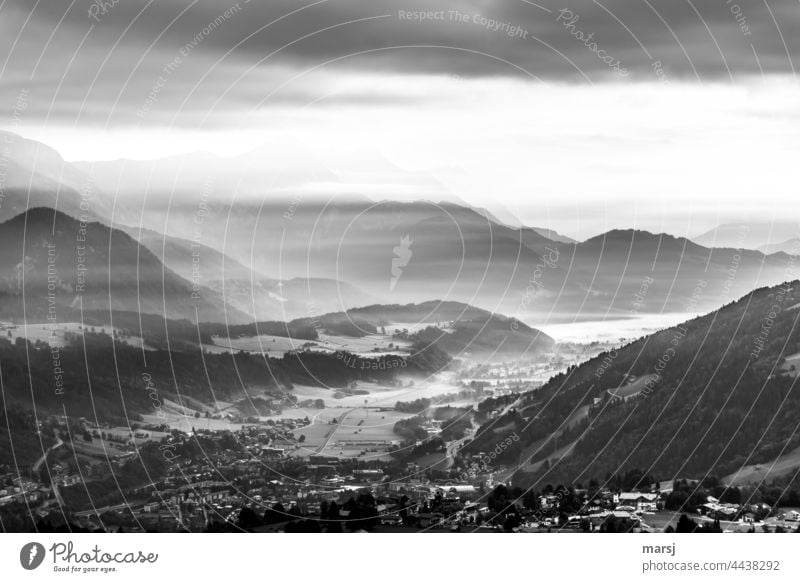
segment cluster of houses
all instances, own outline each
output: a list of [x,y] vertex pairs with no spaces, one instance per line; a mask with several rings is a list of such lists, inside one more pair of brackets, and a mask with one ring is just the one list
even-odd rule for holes
[[50,491],[39,483],[33,480],[22,477],[10,473],[0,475],[0,506],[18,502],[25,502],[26,498],[31,503],[36,503],[41,501],[50,497]]

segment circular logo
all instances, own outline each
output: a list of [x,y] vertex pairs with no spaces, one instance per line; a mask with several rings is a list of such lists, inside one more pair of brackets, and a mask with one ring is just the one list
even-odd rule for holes
[[46,552],[44,547],[42,544],[35,542],[31,542],[24,545],[20,552],[20,562],[23,568],[27,570],[33,570],[40,566],[44,559]]

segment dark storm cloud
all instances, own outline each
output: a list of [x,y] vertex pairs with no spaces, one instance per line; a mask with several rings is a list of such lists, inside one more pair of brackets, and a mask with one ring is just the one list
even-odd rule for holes
[[[321,65],[371,73],[453,74],[467,77],[531,75],[544,80],[601,82],[625,76],[633,80],[656,80],[655,62],[660,62],[665,78],[724,79],[762,73],[791,73],[800,62],[800,4],[795,0],[561,0],[448,0],[338,0],[311,2],[283,0],[256,1],[191,0],[77,0],[73,3],[17,1],[6,2],[0,13],[0,54],[7,55],[0,80],[0,98],[7,104],[21,86],[32,88],[30,114],[72,118],[102,124],[110,120],[130,122],[164,121],[165,111],[173,118],[182,105],[188,115],[212,105],[225,91],[224,104],[255,104],[297,73]],[[296,86],[269,102],[308,101],[320,96]],[[137,117],[168,65],[181,59],[159,87],[158,104]],[[417,12],[433,13],[422,22],[416,16]]]

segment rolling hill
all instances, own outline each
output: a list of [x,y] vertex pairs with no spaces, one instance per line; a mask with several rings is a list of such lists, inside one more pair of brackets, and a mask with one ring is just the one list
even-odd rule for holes
[[555,343],[549,336],[515,319],[458,302],[431,301],[418,304],[372,305],[343,312],[326,314],[318,317],[295,320],[292,324],[306,323],[326,332],[358,337],[369,334],[386,333],[412,342],[418,347],[427,349],[434,346],[452,357],[484,362],[509,361],[521,359],[532,359],[553,348]]

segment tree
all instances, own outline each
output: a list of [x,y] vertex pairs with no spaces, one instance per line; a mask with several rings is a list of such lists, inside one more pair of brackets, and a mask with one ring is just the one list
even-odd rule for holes
[[303,443],[306,441],[306,436],[305,434],[301,434],[299,438],[298,437],[298,442]]
[[258,516],[255,511],[248,507],[243,507],[239,513],[238,522],[239,526],[244,529],[250,529],[260,525],[260,521]]
[[697,523],[690,519],[684,512],[679,519],[676,528],[676,533],[694,533],[697,529]]

